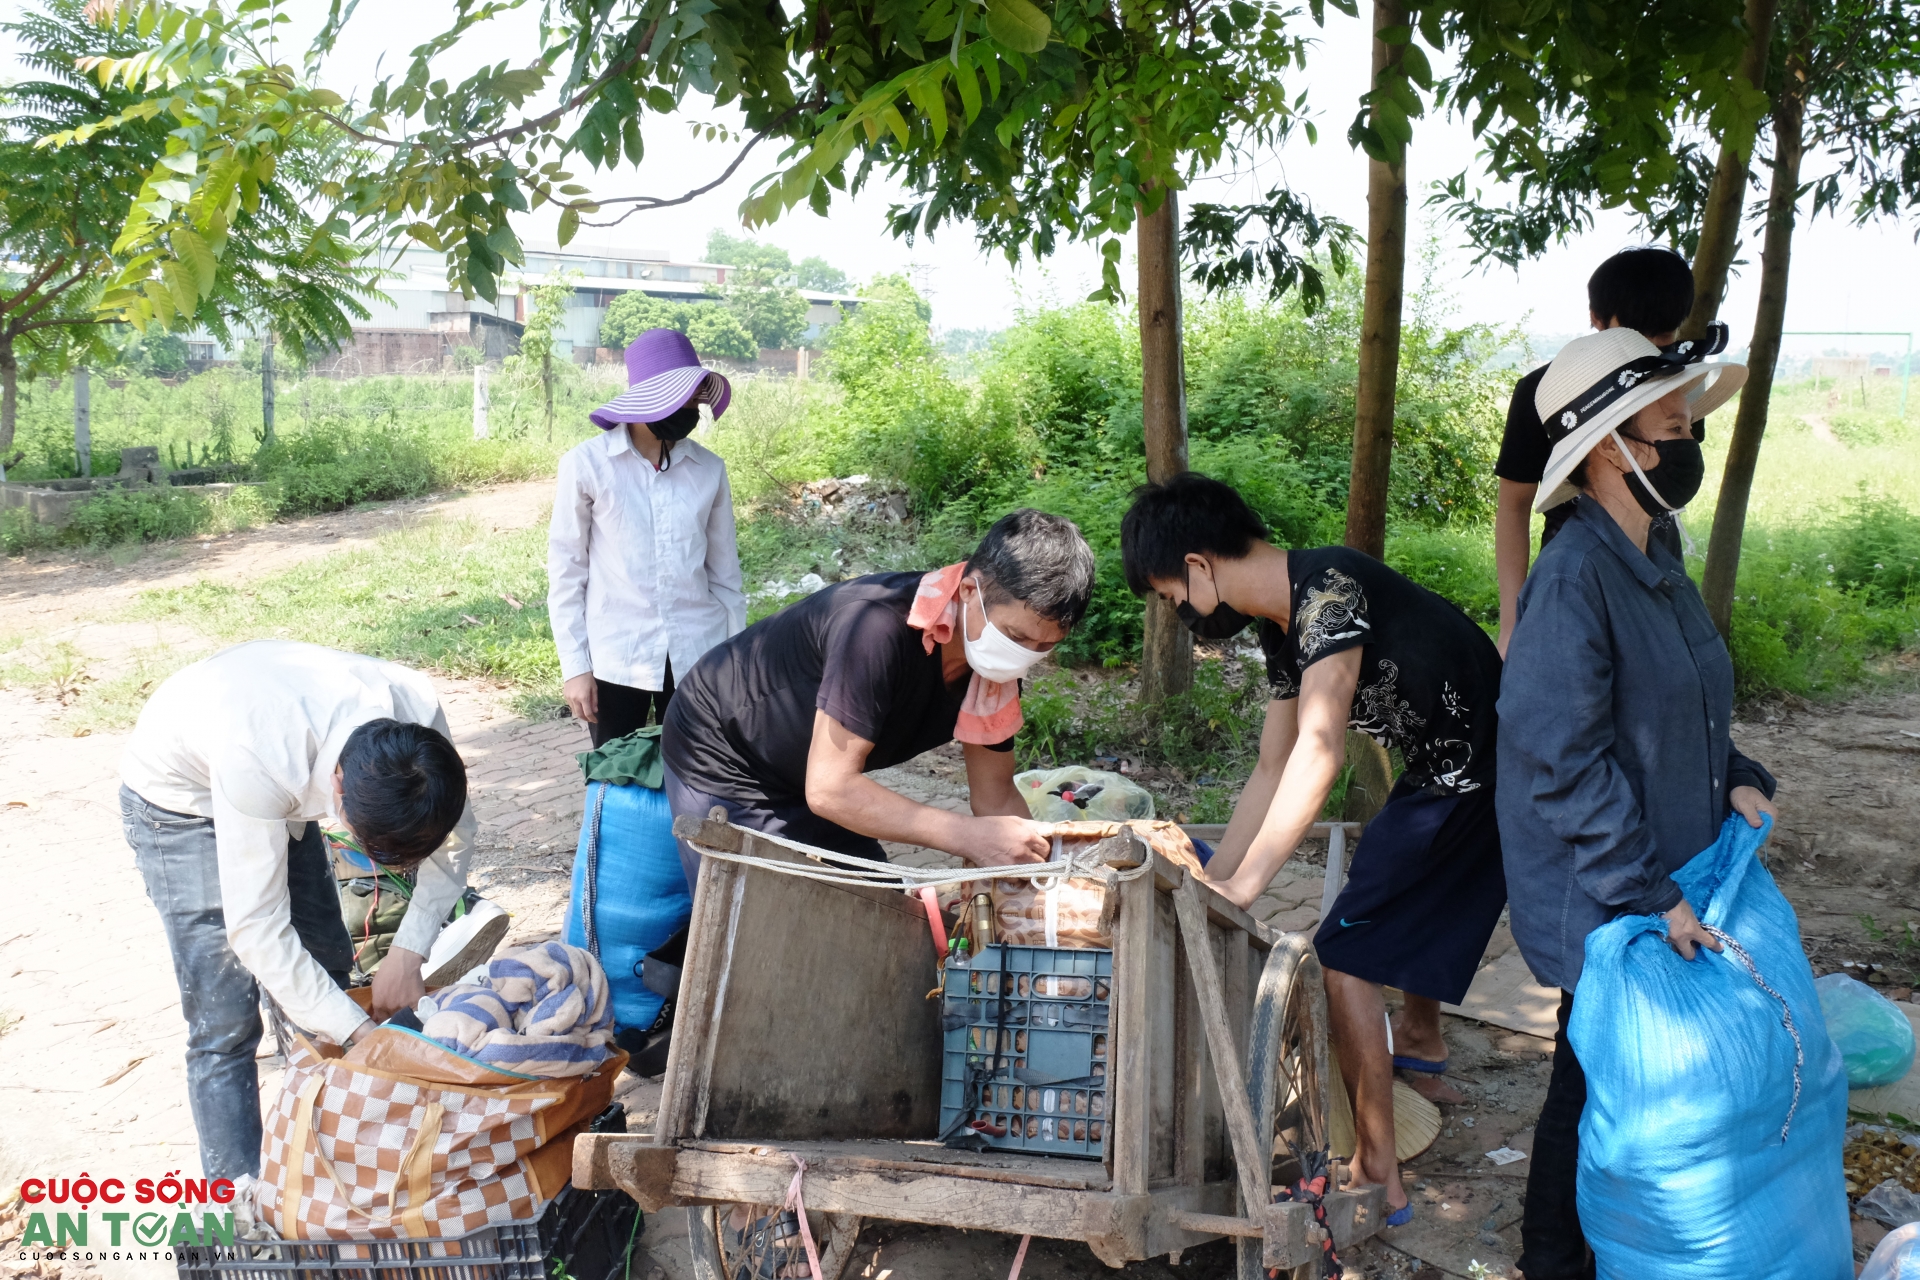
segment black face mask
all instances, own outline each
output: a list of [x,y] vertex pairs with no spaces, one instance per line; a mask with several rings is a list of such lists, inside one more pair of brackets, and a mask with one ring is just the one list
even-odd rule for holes
[[[1651,442],[1629,437],[1640,443],[1649,444],[1656,450],[1658,458],[1654,467],[1648,469],[1648,484],[1643,483],[1638,473],[1629,472],[1626,478],[1627,484],[1636,501],[1649,516],[1667,515],[1670,506],[1674,509],[1684,508],[1698,493],[1704,480],[1704,460],[1700,443],[1692,439],[1668,440]],[[1649,482],[1657,487],[1658,497],[1648,489]]]
[[[1244,630],[1254,619],[1236,610],[1218,598],[1216,585],[1216,605],[1210,613],[1202,616],[1194,609],[1189,600],[1184,600],[1175,606],[1176,617],[1198,638],[1213,641],[1228,639]],[[1190,567],[1186,576],[1187,590],[1191,596]]]
[[663,420],[647,424],[649,431],[660,441],[670,443],[685,439],[699,426],[698,405],[690,402]]

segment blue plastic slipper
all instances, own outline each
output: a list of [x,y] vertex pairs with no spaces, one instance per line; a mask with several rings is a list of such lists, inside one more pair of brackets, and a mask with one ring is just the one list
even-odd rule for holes
[[1445,1074],[1448,1063],[1447,1058],[1436,1061],[1405,1056],[1395,1055],[1391,1061],[1394,1068],[1407,1070],[1422,1074],[1439,1075]]
[[1390,1214],[1385,1221],[1385,1225],[1389,1227],[1397,1227],[1405,1225],[1411,1221],[1414,1215],[1414,1206],[1411,1202]]

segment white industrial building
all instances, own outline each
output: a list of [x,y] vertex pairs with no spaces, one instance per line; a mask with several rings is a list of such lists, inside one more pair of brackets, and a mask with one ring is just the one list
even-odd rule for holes
[[[527,314],[521,284],[543,284],[567,271],[578,272],[572,307],[559,341],[561,351],[580,363],[619,358],[617,353],[598,354],[600,326],[611,303],[621,293],[636,291],[667,300],[703,301],[710,286],[724,285],[731,267],[723,264],[673,261],[666,252],[563,249],[553,244],[531,244],[525,247],[524,268],[501,277],[498,300],[468,299],[447,286],[445,258],[438,251],[412,244],[382,259],[391,274],[379,287],[389,300],[367,302],[370,318],[354,326],[354,344],[313,364],[314,371],[344,375],[415,372],[446,368],[458,348],[475,348],[490,360],[514,351]],[[802,289],[810,305],[807,343],[860,303],[856,296]],[[232,357],[209,339],[189,339],[190,356],[197,363]],[[793,356],[766,352],[762,364],[791,365]]]

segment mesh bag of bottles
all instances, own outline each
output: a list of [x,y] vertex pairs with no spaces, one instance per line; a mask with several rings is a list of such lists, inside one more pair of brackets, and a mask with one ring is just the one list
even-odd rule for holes
[[[996,880],[992,882],[994,941],[1020,946],[1075,948],[1107,948],[1111,946],[1111,921],[1105,915],[1105,886],[1096,879],[1074,879],[1066,881]],[[1190,839],[1175,823],[1163,821],[1095,822],[1058,822],[1053,829],[1060,847],[1053,856],[1064,856],[1130,831],[1156,852],[1199,875],[1203,867]]]

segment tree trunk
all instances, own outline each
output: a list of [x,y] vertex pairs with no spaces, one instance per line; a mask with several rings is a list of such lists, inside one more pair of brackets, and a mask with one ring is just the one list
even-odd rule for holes
[[1712,619],[1723,637],[1728,638],[1738,565],[1749,498],[1768,415],[1768,405],[1780,347],[1787,300],[1791,246],[1802,157],[1806,57],[1798,47],[1788,55],[1783,88],[1773,110],[1774,160],[1762,253],[1761,285],[1748,361],[1749,376],[1740,400],[1715,512],[1701,590]]
[[[1692,268],[1695,281],[1694,307],[1678,333],[1681,338],[1698,338],[1717,317],[1736,250],[1757,125],[1754,131],[1723,139],[1722,147],[1703,212],[1700,238]],[[1744,19],[1750,35],[1738,75],[1750,86],[1764,87],[1778,0],[1746,0]]]
[[17,406],[17,362],[11,333],[0,333],[0,482],[5,479],[7,460],[11,452],[16,428]]
[[[1139,290],[1138,301],[1141,343],[1144,446],[1148,480],[1160,484],[1188,469],[1188,446],[1184,391],[1183,340],[1177,244],[1177,195],[1170,191],[1157,211],[1140,217],[1138,229]],[[1142,670],[1142,702],[1151,709],[1168,696],[1188,690],[1192,682],[1192,636],[1165,602],[1150,594],[1146,601]]]
[[[1403,156],[1398,164],[1369,159],[1369,219],[1356,400],[1356,419],[1345,537],[1345,545],[1383,559],[1403,302],[1406,243],[1407,191]],[[1374,30],[1406,24],[1407,16],[1400,0],[1375,0]],[[1376,84],[1381,73],[1400,60],[1405,45],[1390,45],[1372,40],[1372,66]]]

